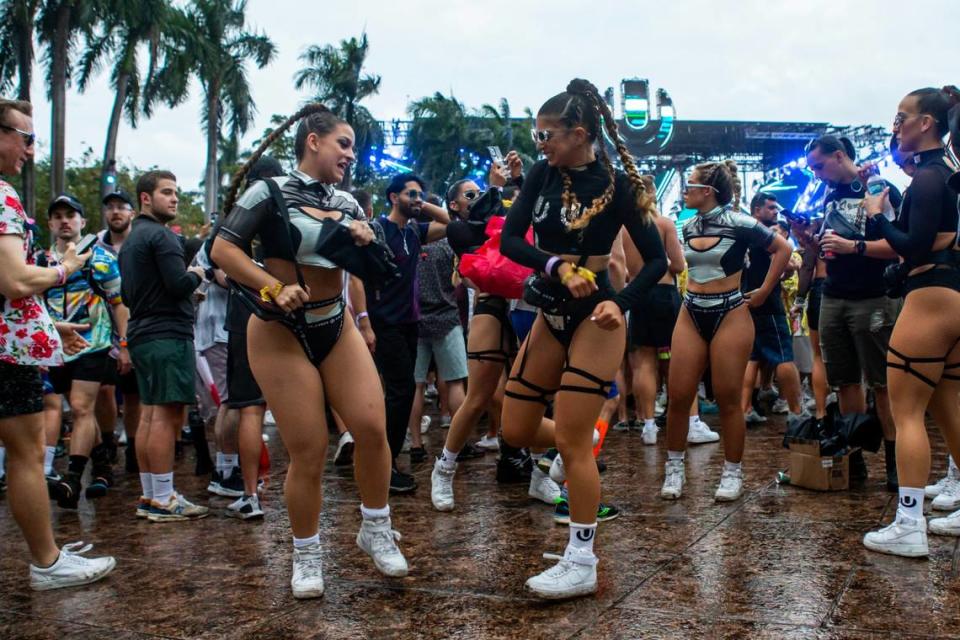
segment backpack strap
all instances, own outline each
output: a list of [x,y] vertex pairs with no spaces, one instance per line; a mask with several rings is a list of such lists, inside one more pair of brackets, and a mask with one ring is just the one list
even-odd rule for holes
[[291,224],[287,205],[280,188],[276,181],[272,178],[267,178],[263,180],[267,185],[272,198],[277,209],[284,222],[284,226],[291,253],[294,257],[293,263],[296,273],[298,285],[303,289],[307,288],[299,265],[296,260],[296,251],[290,231]]

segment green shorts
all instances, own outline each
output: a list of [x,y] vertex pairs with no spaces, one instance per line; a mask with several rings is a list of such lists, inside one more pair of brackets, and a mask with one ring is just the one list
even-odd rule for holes
[[872,388],[886,386],[886,350],[899,310],[899,302],[886,297],[857,300],[849,300],[831,297],[825,294],[822,297],[819,327],[820,344],[828,381],[832,387],[865,383]]
[[171,339],[160,339],[130,346],[130,353],[136,375],[141,401],[145,405],[194,404],[196,400],[195,384],[196,360],[193,341],[189,340]]

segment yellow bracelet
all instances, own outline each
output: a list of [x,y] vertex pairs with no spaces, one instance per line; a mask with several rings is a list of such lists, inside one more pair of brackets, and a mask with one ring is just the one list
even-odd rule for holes
[[578,266],[576,269],[576,273],[582,278],[592,283],[595,283],[596,274],[587,268]]
[[565,275],[561,276],[561,284],[566,285],[569,280],[577,274],[577,267],[572,263],[568,263],[571,268]]
[[276,298],[282,290],[284,286],[282,282],[277,282],[273,285],[267,285],[261,288],[259,292],[262,301],[267,302],[274,302]]

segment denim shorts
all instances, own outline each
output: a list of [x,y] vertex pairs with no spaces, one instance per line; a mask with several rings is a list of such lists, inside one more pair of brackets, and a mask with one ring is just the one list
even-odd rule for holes
[[418,343],[415,371],[415,381],[419,384],[426,382],[431,360],[436,362],[438,379],[445,381],[459,380],[468,377],[467,368],[466,347],[462,328],[456,325],[446,336],[435,338],[419,338]]

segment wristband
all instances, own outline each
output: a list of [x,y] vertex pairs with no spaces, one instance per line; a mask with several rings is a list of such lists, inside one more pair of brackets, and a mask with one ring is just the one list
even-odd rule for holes
[[561,261],[561,258],[557,256],[553,256],[547,261],[545,269],[546,274],[552,276],[556,275],[555,271]]
[[58,274],[58,280],[57,285],[65,285],[67,278],[66,269],[62,266],[59,265],[55,267]]
[[119,347],[122,348],[126,348],[128,347],[128,343],[126,338],[119,338],[118,343]]
[[356,322],[358,325],[361,320],[365,318],[369,318],[369,313],[365,311],[357,314],[356,318]]

